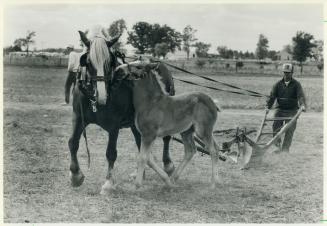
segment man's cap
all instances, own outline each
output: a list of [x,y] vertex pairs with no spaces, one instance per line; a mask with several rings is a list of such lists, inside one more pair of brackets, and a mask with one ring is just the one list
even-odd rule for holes
[[293,72],[293,65],[289,63],[285,63],[284,65],[283,63],[282,71],[285,72]]
[[74,46],[71,44],[70,44],[66,47],[69,48],[74,49]]

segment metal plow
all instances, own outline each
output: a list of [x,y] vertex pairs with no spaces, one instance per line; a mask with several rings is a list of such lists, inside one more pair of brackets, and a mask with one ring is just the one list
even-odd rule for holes
[[[239,164],[241,169],[247,169],[251,167],[255,168],[255,166],[261,162],[263,156],[269,148],[279,140],[285,133],[296,121],[299,117],[303,110],[302,106],[297,112],[295,116],[290,118],[286,117],[271,118],[267,118],[268,112],[265,112],[263,118],[259,127],[257,130],[248,130],[245,128],[239,129],[241,128],[232,129],[221,131],[216,130],[213,134],[216,136],[224,132],[229,131],[227,132],[235,131],[231,140],[226,142],[223,142],[219,157],[221,161],[226,161],[226,159],[230,159],[234,162]],[[274,137],[272,132],[266,132],[264,129],[268,122],[278,121],[279,120],[289,120],[279,131]],[[197,151],[202,152],[200,153],[209,155],[211,154],[204,150],[204,145],[199,138],[195,137]],[[179,143],[183,143],[181,139],[174,137],[172,138]],[[255,138],[250,138],[250,134],[255,133],[253,132],[257,132]],[[268,135],[272,137],[266,142],[263,140],[267,140]]]

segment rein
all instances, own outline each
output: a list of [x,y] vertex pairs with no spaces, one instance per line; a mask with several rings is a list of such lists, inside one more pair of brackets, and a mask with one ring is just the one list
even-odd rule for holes
[[82,99],[80,95],[80,102],[81,118],[82,124],[83,134],[85,141],[86,147],[88,158],[88,169],[90,169],[90,152],[88,147],[88,143],[87,139],[86,130],[84,118],[83,108]]
[[[194,85],[218,91],[227,92],[240,95],[243,95],[255,97],[269,97],[269,95],[264,94],[254,91],[246,89],[227,83],[223,82],[207,77],[208,76],[199,75],[174,65],[163,61],[158,59],[154,59],[153,62],[162,63],[168,66],[184,73],[190,74],[201,78],[218,84],[241,91],[245,91],[246,92],[241,92],[229,90],[221,89],[213,87],[201,85],[186,80],[178,79],[175,77],[173,77],[174,79],[185,83]],[[134,57],[128,57],[126,56],[127,59],[138,60],[138,58]]]

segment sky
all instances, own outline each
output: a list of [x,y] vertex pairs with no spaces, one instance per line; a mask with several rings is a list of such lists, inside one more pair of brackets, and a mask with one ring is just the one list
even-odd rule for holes
[[[212,44],[209,52],[215,53],[218,46],[225,46],[237,50],[254,52],[258,41],[259,34],[263,34],[269,39],[269,50],[281,50],[286,44],[291,44],[293,36],[300,30],[310,33],[317,39],[323,39],[323,4],[317,4],[192,4],[149,4],[58,4],[44,5],[40,4],[26,5],[7,5],[4,9],[4,46],[12,45],[15,39],[26,36],[27,30],[36,31],[35,44],[32,48],[42,49],[51,47],[56,48],[65,47],[69,44],[79,47],[79,39],[78,30],[92,29],[95,25],[101,25],[107,27],[115,20],[123,18],[127,24],[129,31],[136,22],[143,21],[154,23],[165,24],[181,32],[186,25],[190,25],[197,30],[196,37],[200,41]],[[126,31],[122,38],[123,42],[126,42]],[[133,47],[127,46],[127,50]]]

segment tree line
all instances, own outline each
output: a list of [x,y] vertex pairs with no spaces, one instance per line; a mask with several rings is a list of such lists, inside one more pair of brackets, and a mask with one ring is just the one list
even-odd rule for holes
[[[161,25],[157,23],[152,24],[143,21],[135,23],[130,31],[127,30],[126,22],[122,18],[111,23],[107,28],[102,30],[104,37],[111,38],[121,34],[125,31],[127,31],[127,44],[131,45],[136,49],[136,53],[141,54],[150,54],[156,57],[161,57],[165,58],[169,51],[173,53],[177,50],[184,50],[188,59],[190,56],[191,48],[195,48],[195,54],[199,57],[218,57],[226,59],[254,59],[263,60],[268,57],[272,60],[277,60],[277,51],[273,50],[269,50],[269,42],[267,37],[263,34],[259,34],[258,41],[254,52],[234,50],[225,46],[218,46],[216,49],[218,54],[208,54],[210,47],[211,49],[211,44],[200,41],[196,38],[196,34],[197,30],[188,25],[184,28],[182,32],[177,31],[173,28],[165,24]],[[312,49],[317,46],[317,42],[312,35],[303,31],[298,31],[292,39],[291,44],[284,47],[286,51],[293,56],[293,59],[299,62],[301,66],[304,61],[309,57],[319,58],[315,55],[319,54],[322,59],[322,46],[318,52],[314,53],[313,54]],[[16,39],[13,45],[4,49],[4,54],[13,51],[21,51],[23,47],[28,54],[31,44],[34,44],[34,38],[37,34],[33,31],[28,31],[26,37]],[[113,47],[114,49],[126,52],[122,42],[118,41]],[[60,52],[64,52],[64,49],[60,49]],[[50,48],[49,51],[56,50]],[[87,35],[88,30],[84,31]]]

